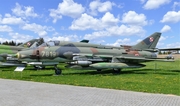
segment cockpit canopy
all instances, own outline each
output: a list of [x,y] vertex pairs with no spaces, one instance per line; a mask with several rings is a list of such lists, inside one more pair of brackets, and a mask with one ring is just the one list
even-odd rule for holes
[[38,47],[46,47],[51,46],[49,47],[54,46],[58,46],[60,43],[60,41],[49,41],[47,42],[42,44]]

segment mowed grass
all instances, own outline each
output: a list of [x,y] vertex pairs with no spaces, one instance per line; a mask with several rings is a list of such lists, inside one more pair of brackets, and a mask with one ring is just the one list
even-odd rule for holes
[[[52,67],[48,67],[44,70],[36,70],[35,71],[33,67],[28,67],[21,73],[22,72],[14,72],[15,67],[13,68],[1,68],[0,74],[0,78],[10,79],[23,80],[29,81],[42,82],[58,84],[65,84],[79,86],[105,88],[123,90],[154,93],[160,93],[167,94],[180,95],[180,60],[178,60],[174,62],[151,62],[143,63],[147,65],[148,66],[141,68],[123,69],[121,73],[122,74],[114,74],[112,70],[103,70],[102,72],[98,72],[95,70],[77,70],[64,68],[62,64],[58,66],[64,69],[63,70],[62,75],[58,76],[54,76],[54,68]],[[156,65],[156,70],[155,68]],[[22,73],[22,77],[21,76]]]

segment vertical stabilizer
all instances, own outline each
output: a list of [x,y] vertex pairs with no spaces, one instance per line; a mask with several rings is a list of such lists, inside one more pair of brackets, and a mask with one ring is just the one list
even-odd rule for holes
[[35,46],[35,45],[38,46],[42,44],[43,42],[44,44],[44,39],[42,38],[38,38],[40,39],[33,39],[24,43],[18,46],[21,47],[28,47],[28,48],[32,46],[32,45]]
[[157,32],[154,33],[140,42],[137,44],[133,46],[132,45],[132,49],[142,50],[149,49],[155,49],[161,35],[161,33]]

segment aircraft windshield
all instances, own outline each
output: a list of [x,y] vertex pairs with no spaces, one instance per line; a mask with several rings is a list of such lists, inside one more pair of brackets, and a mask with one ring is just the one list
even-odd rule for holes
[[40,47],[47,47],[48,46],[47,43],[44,43],[39,46]]
[[47,41],[48,46],[55,46],[55,43],[53,41],[49,41],[48,43]]
[[58,46],[60,43],[60,41],[49,41],[49,42],[41,44],[39,47],[43,47],[52,46]]

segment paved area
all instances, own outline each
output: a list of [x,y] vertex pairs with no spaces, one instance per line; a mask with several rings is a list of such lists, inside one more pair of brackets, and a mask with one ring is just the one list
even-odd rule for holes
[[[180,54],[172,54],[172,55],[174,58],[176,60],[180,59]],[[167,55],[162,54],[157,56],[160,58],[164,58],[168,56],[169,55]]]
[[157,94],[144,93],[128,91],[119,90],[105,89],[96,88],[88,87],[81,87],[66,85],[61,85],[42,83],[32,82],[22,81],[12,80],[0,79],[0,106],[180,106],[180,96],[169,95]]

